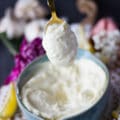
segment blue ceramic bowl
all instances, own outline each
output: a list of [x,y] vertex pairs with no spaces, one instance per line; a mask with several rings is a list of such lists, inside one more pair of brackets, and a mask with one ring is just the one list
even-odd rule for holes
[[[85,111],[79,114],[65,119],[66,120],[100,120],[100,118],[101,114],[102,114],[107,102],[109,95],[109,74],[108,70],[105,65],[91,54],[89,52],[79,49],[78,48],[78,52],[76,58],[77,59],[79,59],[84,58],[89,59],[93,61],[97,64],[103,69],[106,74],[107,78],[107,82],[106,89],[103,96],[101,96],[101,97],[92,107]],[[21,95],[21,90],[24,85],[31,77],[32,76],[35,74],[36,70],[38,70],[39,63],[40,64],[44,62],[49,60],[48,59],[47,56],[42,56],[44,57],[41,57],[37,59],[27,66],[27,67],[22,73],[19,78],[17,85],[17,100],[20,108],[27,120],[44,120],[44,118],[40,117],[39,117],[31,112],[26,108],[22,102]]]

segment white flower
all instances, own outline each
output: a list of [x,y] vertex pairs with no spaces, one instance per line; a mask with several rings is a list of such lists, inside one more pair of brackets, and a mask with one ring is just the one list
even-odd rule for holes
[[71,25],[71,28],[72,30],[75,34],[77,38],[77,40],[79,47],[84,49],[89,50],[90,45],[89,47],[89,40],[88,42],[90,35],[90,33],[91,25],[87,24],[84,26],[82,26],[82,25],[78,23],[75,23]]
[[44,28],[47,22],[47,21],[42,19],[40,20],[35,20],[27,24],[25,28],[25,32],[24,32],[26,37],[29,42],[33,41],[34,39],[38,37],[43,38]]
[[102,59],[105,59],[106,62],[110,60],[114,61],[115,59],[116,61],[118,49],[119,48],[118,44],[120,44],[120,34],[119,30],[114,30],[112,31],[108,31],[110,32],[104,31],[103,31],[98,34],[93,36],[93,40],[95,44],[95,46],[94,46],[96,50],[100,50],[100,52],[96,52],[96,56],[98,56]]
[[15,18],[14,17],[12,13],[12,10],[10,9],[8,9],[5,14],[5,16],[1,19],[0,24],[0,32],[6,32],[8,38],[11,39],[15,37],[19,37],[19,36],[23,35],[24,30],[25,22],[19,20]]
[[15,6],[14,12],[16,17],[19,18],[26,20],[29,20],[34,19],[39,17],[40,18],[44,17],[48,12],[47,9],[40,4],[39,4],[38,0],[18,0],[18,1]]

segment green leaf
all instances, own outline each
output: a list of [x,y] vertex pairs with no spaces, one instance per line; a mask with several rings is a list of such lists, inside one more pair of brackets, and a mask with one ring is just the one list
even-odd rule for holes
[[18,38],[12,39],[11,40],[7,37],[6,33],[0,33],[0,41],[2,41],[2,42],[9,50],[12,55],[16,55],[19,51],[19,47],[22,40],[22,38]]

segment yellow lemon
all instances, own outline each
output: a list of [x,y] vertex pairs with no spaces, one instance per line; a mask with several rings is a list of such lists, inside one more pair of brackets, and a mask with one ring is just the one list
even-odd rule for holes
[[119,115],[117,111],[113,111],[112,114],[113,118],[118,119]]
[[2,119],[2,120],[6,119],[5,120],[8,118],[12,117],[16,111],[17,107],[16,93],[14,83],[10,83],[9,85],[3,86],[0,90],[0,117],[1,119],[0,120]]
[[116,109],[118,110],[114,110],[112,113],[113,118],[118,119],[119,117],[120,110],[120,106]]
[[11,120],[9,118],[5,119],[6,118],[2,119],[4,118],[0,118],[0,120]]

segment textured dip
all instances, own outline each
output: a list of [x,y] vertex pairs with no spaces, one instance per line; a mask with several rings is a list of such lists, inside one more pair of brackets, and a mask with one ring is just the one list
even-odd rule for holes
[[32,76],[30,80],[23,86],[22,93],[22,99],[23,103],[27,108],[29,110],[35,114],[39,116],[41,116],[48,119],[62,119],[82,112],[88,109],[98,101],[102,96],[105,91],[107,84],[107,80],[106,75],[102,68],[92,61],[84,58],[80,59],[82,60],[75,60],[73,64],[70,66],[65,66],[67,67],[61,66],[57,67],[52,64],[49,62],[41,63],[38,67],[39,69],[34,76]]
[[65,22],[61,23],[63,24],[55,24],[49,25],[46,32],[45,33],[43,40],[43,46],[46,51],[46,53],[49,59],[53,64],[62,65],[66,65],[72,62],[76,56],[78,47],[77,42],[76,36],[75,35],[71,30],[69,25]]

